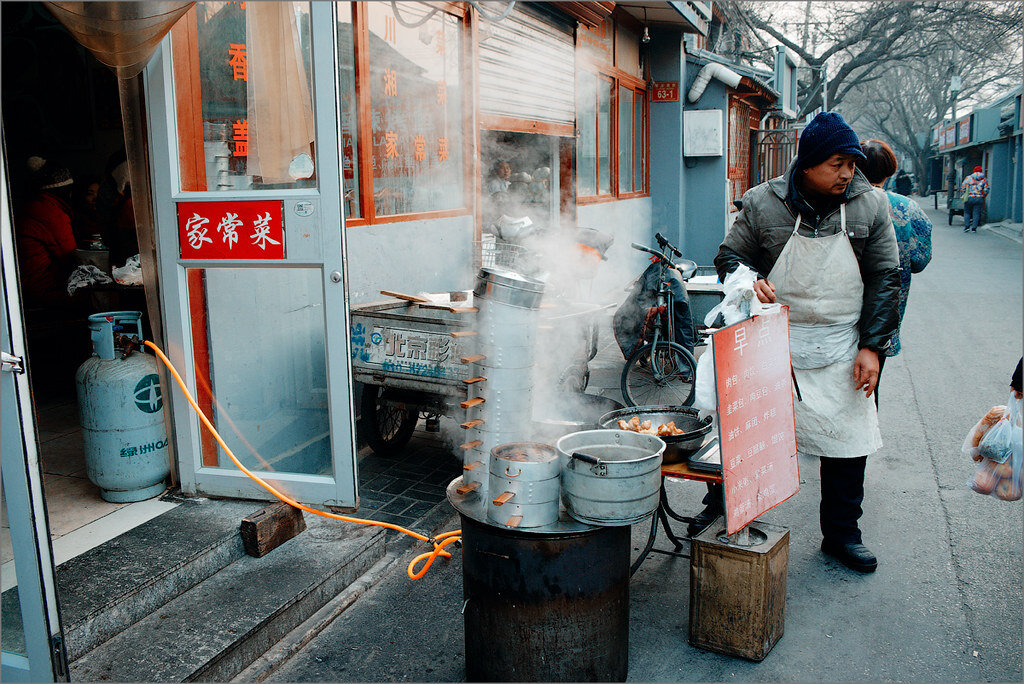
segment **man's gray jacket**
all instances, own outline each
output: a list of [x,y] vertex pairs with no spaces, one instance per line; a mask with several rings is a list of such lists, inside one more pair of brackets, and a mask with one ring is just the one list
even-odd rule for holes
[[[845,194],[847,232],[859,264],[864,286],[864,297],[860,321],[860,347],[881,351],[889,347],[891,335],[899,326],[899,256],[896,236],[890,216],[888,199],[884,192],[874,189],[858,168]],[[791,164],[785,174],[748,190],[742,197],[742,206],[714,261],[720,279],[724,282],[725,276],[743,263],[766,278],[792,233],[797,216],[787,198],[795,164]],[[817,233],[822,236],[834,235],[840,231],[840,215],[838,207],[820,220]],[[815,237],[815,228],[801,217],[800,235]]]

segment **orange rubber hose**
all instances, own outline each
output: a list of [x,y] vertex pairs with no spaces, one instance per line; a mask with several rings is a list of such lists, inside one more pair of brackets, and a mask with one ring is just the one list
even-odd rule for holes
[[[394,530],[432,544],[433,550],[417,556],[408,566],[407,574],[412,580],[421,579],[438,556],[448,558],[452,555],[444,549],[450,544],[461,541],[461,529],[443,533],[433,538],[429,538],[416,532],[400,526],[386,522],[357,518],[318,510],[298,502],[279,491],[241,464],[223,440],[216,429],[194,399],[176,369],[160,348],[147,339],[144,344],[151,349],[164,364],[175,379],[187,400],[200,419],[237,468],[281,501],[301,510],[324,517],[354,523],[382,527]],[[427,558],[425,566],[417,573],[413,572],[414,565]]]

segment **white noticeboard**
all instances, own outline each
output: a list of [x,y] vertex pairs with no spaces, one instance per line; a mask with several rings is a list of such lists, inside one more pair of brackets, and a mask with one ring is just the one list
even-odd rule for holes
[[724,154],[723,137],[723,110],[690,110],[684,111],[683,130],[683,156],[720,156]]

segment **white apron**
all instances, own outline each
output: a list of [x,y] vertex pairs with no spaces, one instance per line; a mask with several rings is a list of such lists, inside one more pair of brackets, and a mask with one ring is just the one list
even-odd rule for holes
[[840,205],[841,231],[832,236],[809,238],[798,234],[801,219],[798,214],[793,233],[767,277],[775,286],[776,301],[789,306],[791,358],[802,401],[795,401],[795,421],[798,453],[815,456],[856,457],[872,454],[882,446],[874,400],[856,388],[853,376],[854,361],[858,353],[859,323],[863,300],[863,283],[858,263],[846,230],[845,205]]

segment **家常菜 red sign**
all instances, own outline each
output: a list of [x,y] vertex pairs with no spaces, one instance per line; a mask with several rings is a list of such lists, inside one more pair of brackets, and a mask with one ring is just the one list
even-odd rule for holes
[[285,258],[284,233],[282,205],[281,200],[255,200],[249,201],[197,202],[181,202],[177,203],[180,254],[182,259],[257,259],[280,260]]
[[727,533],[733,534],[798,491],[799,483],[788,323],[788,308],[783,306],[778,311],[758,315],[714,333],[714,353]]

